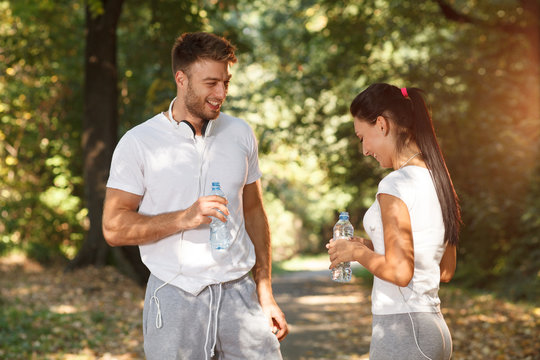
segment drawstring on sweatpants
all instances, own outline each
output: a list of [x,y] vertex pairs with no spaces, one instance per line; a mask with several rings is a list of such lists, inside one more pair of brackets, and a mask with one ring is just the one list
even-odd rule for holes
[[[178,274],[172,279],[164,283],[157,288],[155,290],[149,301],[155,301],[157,309],[156,319],[155,323],[157,329],[162,327],[162,317],[159,299],[157,296],[157,292],[162,288],[167,285],[175,279],[179,274]],[[217,300],[215,313],[214,338],[213,343],[211,349],[211,353],[210,357],[213,357],[215,354],[215,348],[217,341],[218,322],[218,318],[222,294],[222,283],[218,283],[219,287],[219,295]],[[206,359],[208,359],[208,355],[207,348],[210,332],[212,317],[213,295],[212,285],[208,286],[210,294],[209,311],[209,318],[208,322],[206,338],[204,347],[205,351]]]
[[[219,283],[219,296],[216,305],[215,317],[214,334],[214,339],[213,344],[211,348],[211,353],[210,357],[213,357],[215,354],[215,348],[217,341],[218,320],[218,316],[221,299],[222,293],[222,283]],[[205,356],[208,360],[207,346],[209,338],[210,329],[212,317],[213,293],[212,288],[213,287],[209,286],[210,297],[209,308],[209,318],[205,343],[204,347],[205,351]]]
[[150,302],[153,301],[156,303],[157,310],[156,321],[156,328],[161,328],[162,326],[162,317],[159,300],[157,296],[157,292],[162,288],[170,283],[180,275],[180,272],[179,272],[170,280],[164,283],[157,288],[156,289],[150,299]]

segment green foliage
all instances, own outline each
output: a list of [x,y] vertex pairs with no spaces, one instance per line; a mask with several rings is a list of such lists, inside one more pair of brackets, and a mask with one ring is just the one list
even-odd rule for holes
[[537,165],[535,172],[532,174],[527,199],[525,203],[526,209],[521,217],[519,226],[522,230],[519,236],[509,244],[510,248],[506,257],[502,257],[498,265],[502,274],[502,281],[498,282],[498,288],[501,292],[509,295],[513,298],[522,298],[533,301],[540,299],[540,186],[540,165]]
[[[356,228],[361,231],[363,214],[373,201],[378,181],[388,172],[361,154],[361,146],[355,137],[348,108],[355,95],[370,83],[383,81],[402,86],[416,86],[426,90],[440,142],[461,201],[464,223],[459,251],[457,279],[474,286],[499,284],[517,296],[527,296],[527,289],[518,284],[538,280],[538,197],[538,163],[540,128],[538,57],[529,30],[540,31],[537,18],[517,0],[482,2],[466,0],[448,1],[449,6],[464,16],[461,23],[445,17],[436,1],[368,0],[305,0],[153,1],[125,1],[118,29],[119,107],[119,134],[167,107],[175,92],[170,67],[170,48],[176,36],[185,31],[207,30],[229,37],[238,48],[239,63],[233,67],[233,78],[224,111],[247,120],[254,127],[259,141],[266,206],[273,233],[274,255],[281,260],[299,253],[315,253],[323,250],[339,211],[347,209]],[[0,3],[0,253],[15,248],[25,249],[45,261],[58,253],[72,258],[84,235],[87,214],[82,200],[81,130],[84,5],[81,1],[21,0]],[[88,2],[96,15],[103,8],[100,0]]]
[[104,9],[102,0],[87,0],[88,8],[90,13],[93,18],[97,17],[103,14],[105,10]]
[[125,2],[117,33],[118,43],[118,60],[120,95],[119,103],[120,127],[120,135],[132,127],[142,122],[167,107],[175,92],[175,85],[170,66],[170,51],[176,37],[186,31],[200,31],[203,26],[203,10],[197,7],[197,1],[185,1],[169,0],[156,2],[139,0]]
[[[531,55],[527,47],[528,38],[517,30],[510,32],[493,24],[517,22],[518,18],[525,23],[527,16],[512,2],[470,7],[470,15],[483,21],[473,24],[441,23],[433,38],[434,43],[421,39],[429,47],[429,62],[412,68],[411,74],[416,83],[427,89],[431,96],[436,125],[446,159],[462,204],[464,226],[461,236],[460,257],[458,267],[458,279],[475,286],[492,286],[498,283],[506,271],[516,272],[507,260],[526,231],[520,223],[525,210],[524,198],[531,182],[531,171],[539,159],[537,150],[540,130],[538,126],[539,115],[537,101],[531,102],[530,94],[538,94],[538,64],[530,63]],[[467,11],[466,5],[456,5],[457,11]]]
[[82,12],[79,4],[68,1],[58,2],[24,0],[15,2],[0,1],[0,121],[2,125],[0,132],[0,244],[0,250],[8,251],[14,248],[26,249],[32,255],[42,259],[67,255],[59,250],[63,246],[74,247],[82,237],[85,212],[80,201],[81,190],[80,165],[71,159],[80,159],[80,129],[78,117],[80,113],[80,75],[82,71],[81,44],[80,39],[83,35],[82,22]]
[[[257,1],[240,3],[225,20],[243,30],[238,36],[253,44],[253,51],[241,56],[231,90],[233,110],[255,125],[260,142],[265,189],[273,194],[268,201],[281,201],[280,214],[269,213],[271,218],[287,211],[302,224],[302,230],[290,229],[297,250],[321,249],[328,237],[337,211],[347,207],[357,228],[361,228],[361,216],[373,200],[376,184],[387,173],[377,168],[373,161],[363,158],[353,132],[347,108],[355,94],[369,83],[383,81],[402,86],[417,86],[426,90],[443,151],[461,201],[464,221],[457,278],[473,286],[491,286],[503,277],[519,273],[509,260],[508,253],[520,245],[521,238],[534,245],[535,231],[529,226],[522,226],[523,216],[528,217],[523,199],[531,183],[530,170],[538,160],[537,145],[540,137],[538,99],[530,96],[538,93],[538,60],[531,51],[531,38],[524,29],[538,27],[535,17],[514,1],[478,4],[468,1],[450,3],[456,11],[470,17],[470,23],[446,19],[436,2],[382,1]],[[528,264],[537,270],[539,262],[534,252],[524,252]]]
[[[338,24],[331,28],[337,38],[343,36],[343,19],[339,16],[348,4],[321,5],[314,1],[258,1],[239,3],[226,20],[230,25],[243,30],[238,36],[241,43],[252,43],[252,52],[240,53],[234,74],[227,105],[235,114],[246,119],[255,127],[260,143],[264,187],[269,192],[268,201],[278,201],[282,204],[276,207],[288,212],[294,219],[293,224],[301,224],[302,230],[288,232],[289,239],[274,235],[275,247],[279,249],[290,243],[295,244],[293,250],[305,252],[318,252],[331,235],[329,231],[339,211],[345,209],[356,193],[356,186],[342,183],[343,187],[335,186],[340,178],[347,175],[348,170],[357,168],[349,161],[342,163],[344,153],[350,150],[344,137],[350,137],[351,132],[336,133],[336,129],[343,125],[352,130],[346,111],[350,97],[350,89],[343,83],[352,84],[339,74],[355,67],[354,57],[344,56],[349,50],[346,43],[339,47],[325,24],[329,23],[327,9]],[[269,212],[270,219],[281,216],[283,210],[278,213]],[[352,23],[354,16],[346,18]],[[348,40],[353,43],[353,39],[349,34]],[[357,12],[358,19],[363,13]],[[366,183],[374,183],[366,179]]]

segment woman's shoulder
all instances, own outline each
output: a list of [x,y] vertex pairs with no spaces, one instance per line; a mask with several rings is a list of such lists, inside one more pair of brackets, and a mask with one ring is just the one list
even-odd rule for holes
[[394,170],[389,173],[382,179],[380,183],[383,184],[400,183],[404,182],[408,182],[414,180],[414,175],[405,168],[400,169]]
[[410,165],[393,171],[388,174],[383,180],[389,181],[406,182],[416,182],[420,181],[421,182],[427,179],[431,178],[430,170],[424,167],[414,165]]
[[408,166],[401,169],[395,170],[391,172],[382,179],[379,184],[379,192],[384,192],[390,189],[394,189],[400,193],[405,193],[414,192],[416,188],[424,186],[425,180],[430,178],[430,174],[428,169],[416,166]]

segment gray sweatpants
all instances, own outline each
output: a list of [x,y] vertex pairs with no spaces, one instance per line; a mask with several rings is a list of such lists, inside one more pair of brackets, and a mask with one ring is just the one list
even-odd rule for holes
[[372,338],[370,346],[370,360],[391,360],[395,359],[406,360],[446,360],[450,359],[452,352],[452,341],[450,332],[444,319],[441,313],[421,313],[411,313],[384,315],[373,315],[372,332]]
[[[209,286],[196,296],[186,292],[170,284],[165,285],[155,292],[164,282],[151,275],[148,281],[143,313],[144,350],[147,360],[179,360],[183,359],[196,360],[218,359],[222,360],[259,359],[282,359],[279,342],[271,329],[258,301],[255,284],[251,277],[246,276],[234,281]],[[216,354],[212,355],[214,349]]]

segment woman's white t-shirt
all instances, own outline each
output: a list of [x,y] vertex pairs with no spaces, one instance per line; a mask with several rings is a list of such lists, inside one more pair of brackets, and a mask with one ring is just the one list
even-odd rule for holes
[[[440,312],[440,300],[438,296],[438,292],[440,281],[440,263],[446,247],[444,240],[445,231],[441,209],[429,169],[416,166],[406,166],[387,175],[379,184],[377,194],[389,194],[402,200],[407,207],[410,216],[413,236],[414,254],[414,275],[407,287],[400,287],[391,283],[375,277],[372,291],[372,314],[381,315],[412,312]],[[363,221],[365,230],[373,242],[374,250],[377,254],[385,254],[384,236],[380,205],[377,198],[365,215]]]

